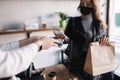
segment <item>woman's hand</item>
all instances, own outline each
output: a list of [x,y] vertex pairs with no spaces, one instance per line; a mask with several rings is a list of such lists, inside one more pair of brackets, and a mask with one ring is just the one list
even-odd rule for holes
[[65,36],[62,34],[55,34],[55,38],[65,39]]
[[53,32],[55,36],[54,38],[56,39],[60,39],[64,40],[65,39],[65,35],[59,30],[54,30]]
[[109,43],[109,38],[105,36],[101,37],[99,40],[99,44],[101,45],[105,45]]

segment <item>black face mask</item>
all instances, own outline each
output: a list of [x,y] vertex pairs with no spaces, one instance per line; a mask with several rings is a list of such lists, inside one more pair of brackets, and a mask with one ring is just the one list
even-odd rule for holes
[[93,8],[82,6],[81,5],[80,10],[83,15],[87,15],[91,13],[93,9]]

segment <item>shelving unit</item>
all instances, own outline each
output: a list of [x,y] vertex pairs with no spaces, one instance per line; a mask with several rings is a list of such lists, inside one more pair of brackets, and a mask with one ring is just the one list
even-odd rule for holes
[[64,28],[54,27],[52,28],[43,28],[35,30],[27,30],[15,31],[2,31],[1,30],[0,35],[9,34],[24,33],[26,33],[27,37],[30,37],[30,33],[35,32],[43,31],[56,30],[54,29],[64,30]]

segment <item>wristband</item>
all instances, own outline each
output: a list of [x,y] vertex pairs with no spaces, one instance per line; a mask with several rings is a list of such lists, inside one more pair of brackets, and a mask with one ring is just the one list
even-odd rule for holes
[[42,50],[42,43],[39,39],[39,41],[36,41],[36,45],[37,44],[39,48],[38,49],[39,51]]

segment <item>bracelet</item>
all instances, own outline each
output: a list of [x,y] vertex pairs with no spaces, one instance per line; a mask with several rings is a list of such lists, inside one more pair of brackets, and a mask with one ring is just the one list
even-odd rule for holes
[[38,47],[38,51],[42,50],[42,42],[40,40],[35,43],[37,44],[39,48]]
[[39,49],[40,52],[42,49],[42,44]]

